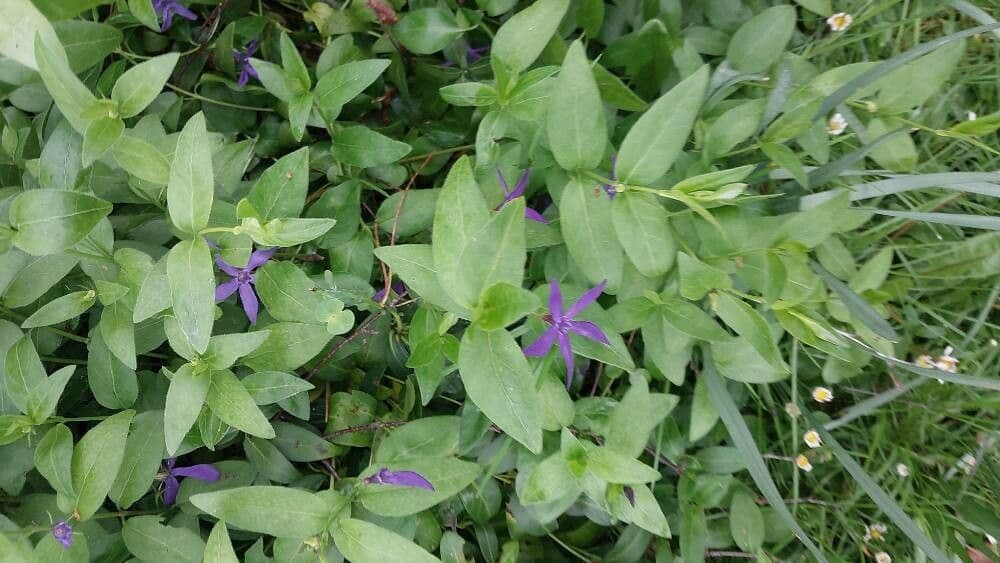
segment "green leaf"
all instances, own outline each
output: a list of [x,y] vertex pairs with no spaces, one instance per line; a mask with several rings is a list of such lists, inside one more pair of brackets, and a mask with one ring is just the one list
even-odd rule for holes
[[35,449],[34,456],[34,464],[39,473],[44,477],[58,494],[68,498],[76,497],[71,476],[71,464],[73,452],[73,434],[63,423],[52,427],[39,442]]
[[[87,87],[79,80],[70,68],[66,56],[53,31],[47,35],[42,28],[36,38],[29,22],[28,26],[20,25],[14,34],[2,33],[0,37],[20,41],[22,45],[34,44],[34,57],[27,58],[20,48],[15,54],[22,57],[18,61],[32,68],[36,66],[31,62],[37,62],[37,67],[48,92],[61,112],[77,132],[83,134],[89,122],[82,117],[83,112],[94,105],[98,101]],[[33,17],[26,8],[23,21],[31,21]],[[0,51],[9,52],[9,44],[0,43]],[[29,27],[30,37],[17,37],[25,31],[25,27]],[[28,0],[14,0],[19,4],[26,4]],[[5,23],[13,20],[5,17],[0,19]]]
[[788,372],[789,370],[783,359],[766,321],[758,312],[742,300],[724,292],[718,295],[714,302],[714,308],[721,319],[738,334],[747,340],[766,361],[778,370]]
[[158,33],[161,32],[161,28],[158,16],[152,5],[152,0],[128,0],[128,5],[129,11],[137,20],[148,28]]
[[491,57],[494,68],[500,63],[511,72],[518,73],[528,68],[540,55],[556,31],[570,3],[569,0],[540,0],[514,15],[497,30],[492,46]]
[[697,306],[687,301],[679,299],[669,299],[660,309],[664,322],[683,333],[700,340],[713,341],[723,341],[730,338],[729,334],[718,325],[710,316]]
[[688,440],[693,443],[699,440],[708,434],[719,420],[719,415],[708,394],[704,378],[700,378],[696,380],[691,406],[689,425]]
[[78,15],[87,10],[106,4],[110,3],[110,0],[32,0],[36,7],[51,21],[65,20]]
[[92,67],[101,62],[117,48],[123,39],[123,33],[111,25],[82,20],[69,20],[54,23],[53,27],[66,53],[70,67],[75,72],[80,72]]
[[81,315],[93,305],[96,299],[96,292],[91,290],[70,293],[47,303],[22,322],[22,328],[33,328],[58,324]]
[[207,348],[214,320],[215,306],[215,281],[213,264],[209,248],[202,238],[178,242],[167,255],[167,274],[169,283],[173,314],[183,334],[197,353],[204,353]]
[[163,411],[153,410],[138,413],[133,421],[132,428],[126,441],[123,460],[109,494],[109,498],[121,509],[127,509],[142,498],[149,490],[160,467],[164,452],[164,436]]
[[122,527],[121,537],[129,551],[138,558],[145,561],[169,561],[183,563],[201,563],[205,544],[198,533],[188,528],[160,525],[160,515],[130,517]]
[[432,246],[425,244],[410,244],[408,245],[384,246],[374,249],[375,256],[390,267],[397,276],[414,292],[426,301],[432,304],[454,313],[464,318],[471,318],[467,308],[459,306],[441,286],[437,269],[434,263]]
[[[14,555],[12,561],[44,561],[48,563],[84,563],[90,560],[90,556],[88,544],[83,537],[75,537],[73,542],[68,548],[59,543],[52,534],[45,534],[35,547],[33,559],[25,558],[18,558],[14,548],[3,545],[4,540],[0,540],[0,548],[7,554]],[[83,536],[83,532],[73,532],[74,536]]]
[[143,321],[170,307],[172,302],[169,278],[167,271],[169,254],[159,259],[151,270],[147,273],[140,286],[133,313],[133,322],[138,323]]
[[323,326],[312,324],[284,322],[267,325],[269,335],[265,342],[250,354],[244,357],[243,362],[254,370],[265,371],[290,371],[300,367],[319,353],[332,337]]
[[412,148],[406,143],[395,140],[363,126],[352,126],[339,131],[333,138],[331,149],[334,158],[346,164],[366,168],[394,163],[411,152]]
[[706,64],[662,96],[646,111],[632,127],[622,142],[616,162],[617,175],[623,183],[645,185],[655,181],[668,171],[686,143],[705,96],[709,78],[709,68]]
[[795,29],[796,11],[793,6],[783,5],[766,9],[741,25],[731,39],[727,52],[727,58],[734,68],[745,73],[758,73],[766,70],[779,59]]
[[111,351],[107,346],[99,329],[92,332],[88,345],[87,371],[88,383],[95,398],[99,404],[109,409],[118,410],[130,408],[138,397],[138,383],[135,371],[124,365]]
[[345,518],[338,521],[333,528],[333,537],[337,547],[346,559],[354,563],[382,563],[388,561],[405,561],[409,563],[440,563],[439,559],[435,557],[416,544],[393,532],[372,523],[351,518]]
[[214,525],[207,541],[204,555],[202,563],[239,563],[239,559],[236,554],[231,542],[226,525],[225,520],[218,520]]
[[210,367],[217,370],[223,370],[232,366],[238,358],[245,356],[259,347],[270,334],[267,330],[244,333],[239,333],[213,336],[210,340],[208,347],[202,357],[202,361]]
[[168,53],[153,58],[134,66],[122,74],[115,83],[111,93],[111,99],[118,103],[119,111],[122,118],[129,118],[139,114],[159,95],[174,69],[180,57],[179,53]]
[[119,138],[112,149],[115,160],[125,171],[139,179],[156,184],[165,185],[169,182],[170,172],[170,163],[159,149],[136,136],[126,133]]
[[677,247],[669,226],[667,212],[654,195],[640,192],[626,192],[617,196],[612,203],[612,216],[615,229],[619,241],[629,259],[639,272],[646,276],[653,277],[666,273],[673,266]]
[[553,502],[573,495],[574,499],[581,491],[576,478],[570,470],[566,458],[562,452],[556,452],[543,460],[535,466],[529,475],[523,491],[519,496],[520,500],[527,505]]
[[409,50],[417,54],[430,54],[442,50],[461,35],[466,29],[461,26],[453,13],[448,9],[441,7],[430,7],[417,9],[406,12],[393,27],[393,35]]
[[717,289],[727,289],[733,286],[728,274],[701,261],[696,257],[688,255],[684,252],[678,252],[678,265],[680,281],[680,294],[685,298],[691,300],[698,300],[704,297],[709,291]]
[[599,64],[595,62],[592,67],[602,98],[604,102],[620,109],[628,111],[642,111],[649,107],[647,103],[624,84],[622,80]]
[[305,218],[273,219],[262,226],[255,217],[246,217],[239,228],[239,233],[248,235],[256,244],[263,246],[292,247],[321,237],[335,225],[336,221],[332,219],[314,218]]
[[137,367],[136,358],[134,326],[132,320],[132,313],[123,302],[117,301],[104,308],[99,326],[104,341],[109,350],[124,364],[134,371]]
[[702,373],[708,393],[716,407],[734,445],[739,451],[753,480],[779,518],[806,547],[819,562],[826,563],[827,559],[797,522],[785,504],[782,495],[775,484],[769,472],[751,433],[723,382],[716,372],[714,362],[710,354],[706,353],[705,368]]
[[272,404],[300,393],[314,388],[314,385],[293,375],[281,372],[269,371],[262,371],[247,376],[241,382],[256,404],[261,405]]
[[65,387],[75,370],[75,364],[58,369],[41,384],[32,389],[28,397],[25,414],[36,424],[41,424],[54,413],[57,403],[63,392]]
[[467,329],[463,336],[458,361],[459,371],[468,396],[484,414],[502,430],[534,453],[541,451],[541,430],[537,411],[534,375],[521,350],[511,335],[506,330],[486,331],[473,325]]
[[167,205],[171,221],[175,227],[189,237],[194,237],[207,226],[212,206],[214,193],[212,154],[205,123],[205,115],[199,112],[189,119],[179,135],[173,156],[167,188]]
[[590,450],[587,454],[587,469],[600,479],[609,483],[634,484],[656,481],[660,479],[660,472],[644,464],[633,458],[617,452],[607,447],[601,446]]
[[364,507],[381,516],[400,517],[412,515],[436,505],[456,495],[472,483],[483,470],[479,465],[451,457],[442,458],[414,458],[373,465],[359,475],[359,479],[363,479],[373,474],[383,467],[388,467],[394,471],[404,470],[417,472],[431,482],[435,490],[431,491],[420,488],[373,484],[360,486],[358,498]]
[[977,229],[1000,230],[1000,217],[969,214],[900,211],[873,209],[863,209],[881,215],[903,218],[913,221],[957,226]]
[[24,192],[17,196],[10,205],[9,216],[11,226],[18,231],[13,238],[14,244],[29,254],[38,256],[59,253],[75,245],[87,236],[101,220],[111,212],[113,206],[104,200],[82,193],[54,190],[38,189]]
[[34,345],[29,335],[24,335],[6,351],[3,390],[10,401],[20,412],[27,413],[27,405],[31,391],[40,385],[44,385],[47,380],[45,372]]
[[858,485],[874,502],[885,516],[889,518],[917,547],[933,561],[937,563],[948,563],[953,559],[945,554],[903,510],[874,480],[865,473],[863,469],[822,424],[818,424],[815,416],[807,411],[802,412],[812,428],[819,432],[824,444],[831,452],[844,469],[848,472]]
[[456,416],[432,416],[411,421],[395,430],[381,441],[375,453],[375,460],[379,462],[388,462],[419,458],[442,458],[458,454],[459,442],[460,418]]
[[342,106],[355,98],[376,80],[389,65],[391,61],[380,59],[369,59],[367,60],[349,62],[333,68],[319,79],[314,90],[314,102],[326,120],[332,122],[340,113]]
[[860,296],[849,287],[824,268],[819,263],[812,261],[809,266],[825,281],[827,285],[840,299],[851,313],[855,316],[866,326],[878,335],[891,341],[898,341],[899,337],[891,325]]
[[526,253],[523,200],[515,200],[491,218],[485,201],[475,180],[468,157],[463,157],[451,168],[437,203],[434,222],[432,250],[439,283],[455,302],[466,308],[471,308],[478,302],[482,291],[496,283],[504,282],[519,288],[522,283]]
[[243,441],[244,454],[253,467],[265,478],[275,483],[290,483],[302,478],[302,474],[284,456],[273,443],[267,440],[246,436]]
[[296,151],[282,157],[264,171],[251,189],[247,199],[257,213],[262,223],[277,218],[294,218],[300,215],[304,207],[309,177],[309,147],[304,147]]
[[333,515],[329,506],[320,496],[300,489],[272,486],[251,486],[193,495],[189,500],[197,508],[236,527],[249,531],[280,537],[303,538],[318,535],[326,529],[328,521]]
[[578,40],[569,47],[550,99],[547,121],[547,130],[549,146],[558,164],[565,170],[592,169],[598,166],[604,155],[607,142],[607,127],[599,91],[582,45]]
[[610,291],[617,291],[622,282],[625,254],[616,234],[613,219],[612,201],[600,194],[595,195],[593,191],[579,180],[571,179],[563,189],[559,205],[561,231],[570,255],[577,266],[590,284],[595,285],[606,279]]
[[176,453],[181,443],[198,418],[207,397],[211,380],[211,373],[196,373],[191,364],[183,364],[172,376],[166,397],[163,421],[166,449],[168,454],[172,456]]
[[520,287],[516,287],[505,282],[501,282],[491,286],[485,290],[473,312],[473,322],[485,330],[501,329],[519,320],[528,314],[536,310],[541,306],[541,302],[535,294]]
[[736,337],[710,343],[715,359],[716,366],[720,374],[729,379],[750,383],[769,383],[785,379],[789,374],[789,370],[776,367],[767,361],[747,339]]
[[676,396],[657,393],[650,394],[645,376],[641,373],[635,373],[629,376],[629,387],[619,403],[614,407],[608,419],[608,429],[605,437],[608,448],[626,456],[636,457],[641,454],[649,439],[650,432],[671,412],[679,400]]
[[476,82],[467,82],[445,86],[439,89],[440,96],[447,102],[453,105],[461,107],[480,107],[493,105],[497,99],[497,92],[493,87],[487,84]]
[[76,494],[74,510],[81,521],[89,519],[102,505],[113,484],[123,459],[126,439],[135,410],[125,410],[109,417],[88,431],[80,440],[74,449],[71,466],[72,484]]
[[267,439],[274,438],[275,434],[270,424],[241,383],[230,370],[220,370],[213,373],[207,396],[207,402],[215,416],[231,426],[249,434]]
[[733,494],[730,511],[731,518],[730,527],[732,536],[737,545],[743,550],[749,552],[755,552],[761,548],[765,537],[765,530],[763,517],[760,509],[752,497],[744,491],[739,491]]
[[298,94],[309,91],[311,87],[311,79],[305,64],[302,59],[292,39],[283,31],[280,36],[280,48],[282,64],[283,69],[295,86],[295,93]]
[[611,493],[617,489],[613,487],[608,487],[608,495],[615,494],[616,498],[610,503],[614,515],[626,522],[630,522],[652,533],[665,538],[671,537],[670,527],[662,511],[659,502],[648,487],[635,485],[631,487],[635,504],[634,508],[628,501],[621,492]]

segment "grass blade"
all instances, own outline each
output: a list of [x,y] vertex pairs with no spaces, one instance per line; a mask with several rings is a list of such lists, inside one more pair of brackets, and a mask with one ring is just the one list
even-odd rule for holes
[[816,168],[809,172],[809,185],[814,187],[822,185],[834,178],[837,177],[844,171],[854,164],[860,161],[881,144],[900,134],[904,134],[908,128],[900,128],[883,134],[871,142],[848,153],[836,160]]
[[854,479],[857,483],[891,521],[922,551],[933,561],[937,563],[951,563],[951,559],[940,549],[933,542],[887,493],[873,480],[865,473],[863,469],[843,448],[835,439],[830,432],[821,425],[817,425],[813,416],[807,410],[802,409],[804,417],[820,435],[825,446],[829,448],[840,463]]
[[1000,217],[950,213],[924,212],[898,211],[882,210],[871,208],[860,208],[863,210],[886,216],[897,217],[917,221],[988,230],[1000,230]]
[[706,364],[701,375],[704,379],[710,396],[728,432],[733,445],[737,448],[750,474],[758,488],[782,520],[819,562],[824,563],[828,562],[823,553],[811,540],[794,518],[786,506],[769,472],[748,428],[743,420],[722,379],[716,372],[710,352],[707,347],[702,349]]
[[[997,20],[981,9],[964,0],[951,0],[950,3],[954,8],[974,20],[983,25],[997,24]],[[1000,30],[995,29],[991,32],[1000,39]]]
[[879,407],[890,402],[900,396],[907,393],[911,390],[924,384],[929,382],[931,379],[920,378],[916,378],[899,387],[894,387],[870,397],[846,409],[841,417],[825,424],[824,428],[831,431],[847,424],[858,418],[871,414]]
[[858,90],[912,61],[950,42],[1000,28],[1000,23],[976,27],[950,34],[932,41],[921,44],[885,61],[857,77],[835,91],[825,99],[820,108],[814,116],[813,121],[825,118],[838,105],[845,102]]
[[1000,187],[993,182],[1000,182],[1000,173],[994,172],[977,173],[973,172],[949,172],[912,175],[902,175],[840,189],[836,189],[805,196],[800,201],[800,209],[808,209],[836,196],[844,189],[850,190],[850,201],[856,201],[927,188],[940,188],[956,191],[972,192],[996,197],[1000,197]]
[[841,300],[850,312],[875,333],[891,341],[898,341],[898,335],[889,323],[878,314],[865,300],[839,279],[817,262],[811,260],[810,265],[815,272],[823,278],[827,285]]

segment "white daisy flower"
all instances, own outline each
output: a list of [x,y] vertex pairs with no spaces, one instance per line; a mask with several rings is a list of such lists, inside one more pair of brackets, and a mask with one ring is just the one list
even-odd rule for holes
[[908,466],[902,463],[896,463],[895,470],[898,476],[903,477],[908,477],[910,474],[910,470]]
[[875,559],[876,563],[891,563],[893,558],[887,553],[883,551],[875,553]]
[[816,430],[808,430],[803,436],[804,442],[811,448],[819,448],[822,444],[822,440],[820,436]]
[[942,355],[938,357],[934,363],[937,368],[950,373],[957,373],[958,360],[952,355],[954,351],[953,347],[947,346],[944,350]]
[[977,113],[973,111],[967,111],[967,120],[970,121],[976,120],[978,117]]
[[813,466],[809,460],[805,455],[800,454],[794,460],[797,467],[801,470],[805,472],[812,472]]
[[826,22],[832,31],[836,32],[840,32],[844,31],[850,27],[854,20],[852,15],[845,12],[840,12],[834,14],[827,18]]
[[836,136],[842,134],[846,129],[848,125],[846,118],[841,113],[835,113],[827,122],[826,128],[829,135]]
[[864,537],[865,541],[883,541],[887,530],[886,525],[881,523],[874,523],[870,525],[866,525],[865,530],[865,535]]
[[812,391],[812,397],[814,401],[821,403],[828,403],[832,401],[834,397],[832,392],[829,388],[823,387],[815,387]]

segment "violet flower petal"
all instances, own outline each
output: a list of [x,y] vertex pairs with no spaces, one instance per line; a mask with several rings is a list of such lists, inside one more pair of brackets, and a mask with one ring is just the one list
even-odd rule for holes
[[256,324],[259,309],[259,302],[252,286],[248,283],[244,283],[239,286],[239,295],[242,306],[252,326]]
[[609,345],[610,342],[598,326],[593,323],[586,321],[569,321],[570,330],[583,336]]
[[184,5],[177,1],[178,0],[174,0],[169,3],[173,12],[183,18],[193,21],[197,20],[198,16],[192,11]]
[[384,484],[425,489],[431,491],[435,491],[434,486],[425,478],[417,472],[409,471],[393,471],[387,468],[383,467],[375,474],[363,481],[367,484]]
[[215,482],[221,477],[221,473],[211,464],[198,464],[193,466],[183,467],[179,467],[171,471],[171,475],[178,476],[191,477],[206,482]]
[[73,529],[71,525],[64,521],[58,521],[52,529],[51,533],[56,540],[64,549],[68,549],[71,547],[73,540]]
[[275,254],[278,249],[277,247],[272,247],[272,248],[257,250],[252,253],[244,270],[253,270],[261,266],[265,263]]
[[525,207],[525,216],[529,219],[544,224],[548,224],[548,220],[544,218],[541,214],[533,209]]
[[581,311],[596,300],[603,292],[607,284],[607,280],[602,280],[598,285],[584,293],[569,309],[566,314],[567,318],[572,318]]
[[568,390],[571,386],[574,374],[574,362],[572,349],[567,335],[558,332],[557,343],[567,368],[566,383]]
[[555,326],[550,326],[537,340],[523,349],[523,353],[528,356],[537,357],[546,355],[551,348],[556,338],[558,331]]
[[506,181],[504,177],[499,169],[497,169],[496,172],[498,179],[499,183],[501,186],[506,197],[505,196],[504,202],[509,201],[508,197],[510,193],[509,186]]
[[250,77],[245,67],[243,67],[239,75],[237,82],[237,86],[243,87],[247,85],[249,81]]
[[179,488],[179,483],[177,479],[171,475],[164,480],[164,504],[167,506],[171,506],[175,503]]
[[549,306],[549,312],[552,317],[553,322],[557,322],[563,318],[562,305],[562,295],[558,280],[552,280],[550,285]]
[[521,197],[525,193],[525,189],[530,175],[530,167],[522,173],[522,175],[514,189],[511,193],[511,196],[516,197]]
[[160,32],[166,32],[172,25],[172,18],[173,12],[168,6],[162,13],[162,20]]
[[222,259],[220,254],[216,254],[214,259],[217,267],[222,271],[228,275],[233,276],[238,276],[241,271],[241,269],[231,265],[226,262]]
[[242,283],[236,278],[231,278],[231,279],[217,286],[215,292],[215,297],[217,303],[225,300],[235,293]]

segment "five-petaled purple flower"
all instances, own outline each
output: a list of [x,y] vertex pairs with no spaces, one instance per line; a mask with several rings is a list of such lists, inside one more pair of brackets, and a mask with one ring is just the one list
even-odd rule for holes
[[[503,201],[497,206],[495,210],[499,210],[512,200],[523,196],[530,174],[530,167],[524,171],[524,172],[513,190],[510,190],[509,186],[501,172],[497,169],[497,177],[505,195]],[[528,207],[525,207],[525,216],[530,219],[539,222],[547,224],[548,222],[540,213]]]
[[[609,179],[613,181],[617,181],[616,174],[616,156],[612,155],[610,160],[611,164],[610,175]],[[617,191],[615,187],[610,184],[603,184],[603,188],[607,195],[612,199],[617,195]]]
[[215,257],[215,261],[220,270],[232,278],[216,287],[216,302],[222,302],[238,290],[241,303],[246,314],[252,325],[256,323],[259,307],[259,301],[253,287],[254,279],[253,272],[268,261],[277,250],[277,247],[267,249],[257,250],[252,253],[245,267],[239,268],[226,263],[218,253]]
[[73,540],[73,527],[65,521],[61,520],[55,524],[51,532],[53,536],[59,544],[61,544],[64,549],[68,549],[71,547]]
[[157,479],[164,481],[164,504],[171,507],[175,502],[180,487],[178,477],[191,477],[206,482],[215,482],[220,478],[221,474],[212,464],[201,464],[185,467],[175,467],[176,458],[169,458],[166,462],[166,472],[158,475]]
[[[407,290],[403,282],[397,280],[391,284],[391,290],[394,295],[399,296],[403,295]],[[383,287],[372,296],[372,300],[376,302],[381,303],[386,296],[386,289]]]
[[250,41],[243,50],[233,50],[236,63],[240,68],[240,72],[237,83],[241,87],[246,86],[251,78],[255,79],[259,79],[258,73],[251,64],[250,59],[256,52],[259,46],[259,42],[255,39]]
[[152,4],[155,11],[161,19],[161,31],[166,31],[172,26],[172,19],[175,14],[183,18],[193,21],[198,20],[197,15],[184,5],[177,0],[153,0]]
[[421,488],[431,491],[435,491],[434,486],[425,478],[417,472],[409,471],[393,471],[386,467],[383,467],[374,474],[364,479],[363,482],[368,485],[375,484],[383,484]]
[[537,340],[523,349],[525,355],[534,357],[545,356],[555,343],[560,349],[567,368],[566,383],[568,389],[571,385],[574,372],[573,354],[569,338],[570,331],[608,345],[609,341],[599,327],[591,322],[574,320],[576,315],[596,300],[606,287],[606,280],[586,292],[564,313],[561,291],[557,280],[552,280],[549,299],[549,313],[542,317],[550,326]]

